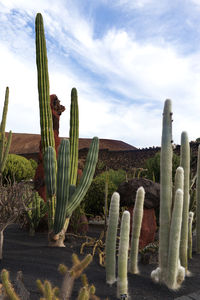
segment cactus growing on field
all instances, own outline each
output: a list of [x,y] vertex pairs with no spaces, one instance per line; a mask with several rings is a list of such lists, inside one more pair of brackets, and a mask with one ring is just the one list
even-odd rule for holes
[[200,144],[198,147],[198,151],[197,168],[197,175],[196,192],[196,225],[196,250],[199,255],[200,253]]
[[180,244],[180,235],[182,223],[182,217],[181,212],[183,209],[183,191],[184,171],[182,167],[177,168],[175,182],[175,199],[172,212],[172,144],[171,146],[172,138],[171,100],[166,100],[164,105],[162,138],[161,153],[161,179],[160,202],[160,217],[159,240],[159,267],[151,273],[151,277],[156,282],[164,282],[170,289],[175,289],[181,284],[184,279],[185,273],[185,268],[181,266],[179,258]]
[[188,258],[191,259],[192,257],[192,225],[194,216],[194,212],[190,211],[189,214],[188,229]]
[[181,158],[180,163],[184,170],[184,193],[183,210],[182,225],[181,232],[180,253],[180,258],[181,264],[184,268],[185,267],[187,273],[188,255],[187,251],[188,247],[188,224],[189,204],[189,192],[190,172],[190,147],[187,133],[186,132],[182,132],[181,137]]
[[128,295],[128,281],[127,277],[128,257],[129,241],[130,223],[130,214],[128,211],[124,211],[122,217],[120,231],[120,242],[119,246],[118,263],[118,268],[117,289],[117,298],[121,300],[123,295],[127,297]]
[[119,218],[119,205],[120,197],[119,195],[116,191],[112,196],[110,205],[109,214],[109,220],[107,233],[106,240],[106,247],[105,251],[106,255],[106,282],[111,285],[116,281],[116,248],[117,230]]
[[43,21],[42,15],[39,12],[36,16],[35,24],[36,40],[36,59],[38,79],[38,91],[39,99],[40,117],[41,139],[42,148],[43,154],[48,146],[55,147],[54,135],[53,130],[52,115],[50,105],[49,79],[48,70],[48,66],[47,53]]
[[12,137],[12,131],[9,132],[8,139],[6,139],[5,134],[6,121],[8,108],[9,94],[9,89],[10,88],[6,87],[5,98],[3,110],[1,123],[0,126],[0,177],[1,177],[3,172],[8,155],[11,143]]
[[61,142],[58,154],[58,167],[56,157],[52,118],[50,106],[49,89],[49,79],[48,72],[47,55],[45,38],[42,15],[39,12],[36,17],[36,58],[38,73],[38,87],[40,110],[40,116],[41,136],[42,148],[44,159],[44,163],[45,179],[47,195],[48,215],[49,237],[49,245],[54,246],[64,246],[63,242],[69,219],[72,213],[80,203],[84,197],[91,183],[94,173],[98,157],[98,138],[94,137],[89,150],[84,171],[78,186],[76,188],[78,164],[78,154],[79,124],[77,91],[74,87],[71,92],[70,124],[69,141],[65,140]]
[[132,228],[131,247],[130,254],[129,271],[134,274],[137,274],[138,272],[138,263],[137,263],[139,244],[139,240],[142,222],[143,214],[144,199],[145,195],[145,191],[143,187],[140,187],[137,191],[136,195],[136,199],[134,207],[133,215]]
[[183,273],[183,279],[184,277],[184,273],[185,271],[183,267],[179,266],[179,253],[181,230],[182,217],[183,203],[183,192],[180,188],[176,192],[174,206],[172,217],[170,232],[169,245],[168,263],[167,274],[167,283],[168,287],[174,290],[178,288],[180,284],[180,273]]

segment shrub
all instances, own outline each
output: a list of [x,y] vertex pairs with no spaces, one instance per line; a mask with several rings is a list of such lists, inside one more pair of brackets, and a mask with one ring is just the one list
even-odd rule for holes
[[85,210],[86,214],[90,214],[94,216],[99,215],[104,215],[105,197],[105,188],[106,176],[108,179],[108,208],[109,206],[110,200],[112,195],[114,191],[116,191],[119,184],[125,181],[126,177],[126,172],[122,170],[119,170],[115,171],[111,169],[108,171],[104,172],[99,175],[94,179],[93,180],[91,185],[86,195],[84,200],[85,206]]
[[[147,169],[146,176],[144,176],[148,179],[152,180],[156,182],[160,182],[160,152],[157,152],[154,157],[147,159],[145,163],[145,169]],[[174,178],[176,170],[180,163],[180,157],[174,153],[173,154],[173,159],[172,174],[173,178]]]
[[33,179],[35,172],[35,167],[32,166],[33,164],[34,163],[24,157],[14,154],[9,154],[7,159],[5,168],[3,173],[3,177],[4,181],[8,181],[7,180],[12,182],[14,181],[19,182],[23,180],[28,180]]

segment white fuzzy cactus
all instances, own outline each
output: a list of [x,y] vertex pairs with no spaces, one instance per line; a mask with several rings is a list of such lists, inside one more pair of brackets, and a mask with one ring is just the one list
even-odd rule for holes
[[138,256],[139,244],[139,240],[142,222],[143,216],[143,209],[144,203],[145,191],[143,187],[141,187],[137,190],[136,197],[133,213],[132,227],[131,246],[130,254],[129,267],[129,272],[135,274],[139,273],[138,266]]
[[112,196],[109,211],[109,220],[107,233],[106,240],[106,245],[105,249],[106,257],[106,282],[111,285],[116,281],[116,246],[117,230],[119,218],[119,209],[120,197],[118,193],[114,192]]
[[129,244],[130,224],[130,214],[128,211],[124,211],[122,217],[120,231],[120,241],[119,245],[118,262],[118,268],[117,289],[117,298],[120,299],[122,295],[126,295],[128,298],[128,279],[127,275],[128,269],[128,256]]

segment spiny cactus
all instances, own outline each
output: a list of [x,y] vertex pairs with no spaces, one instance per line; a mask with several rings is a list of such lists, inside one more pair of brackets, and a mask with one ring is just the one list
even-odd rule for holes
[[199,255],[200,253],[200,144],[198,147],[198,152],[197,169],[197,175],[196,192],[197,190],[196,197],[196,250]]
[[119,206],[120,198],[119,193],[115,192],[112,196],[110,205],[109,214],[109,220],[106,239],[106,246],[105,250],[106,256],[106,282],[111,285],[116,281],[116,248],[117,230],[119,219]]
[[192,257],[192,226],[194,214],[194,212],[190,211],[189,214],[188,229],[188,258],[191,259]]
[[5,134],[6,121],[8,108],[9,94],[9,89],[10,88],[6,87],[5,98],[3,110],[1,123],[0,126],[0,177],[1,177],[3,172],[10,148],[12,137],[12,131],[9,132],[8,139],[6,139]]
[[38,13],[35,20],[36,44],[36,59],[38,79],[38,90],[39,98],[40,118],[41,138],[42,150],[43,154],[48,146],[55,147],[53,128],[52,116],[50,104],[49,82],[47,52],[45,37],[42,14]]
[[143,214],[144,199],[145,195],[145,191],[143,187],[140,187],[137,191],[136,195],[136,199],[134,207],[133,215],[132,228],[131,247],[130,254],[129,269],[130,273],[136,274],[139,272],[138,267],[138,256],[139,244],[139,240],[142,222]]
[[184,193],[183,210],[182,225],[181,232],[180,253],[180,259],[181,265],[186,268],[186,273],[187,275],[188,261],[188,224],[189,204],[189,192],[190,172],[190,147],[187,133],[186,132],[182,132],[181,137],[181,156],[180,165],[183,167],[184,171]]
[[128,255],[129,243],[130,223],[130,214],[128,211],[124,211],[122,217],[120,231],[120,240],[118,258],[118,268],[117,289],[117,297],[118,299],[122,299],[122,295],[126,295],[127,298],[128,294],[128,280],[127,276],[128,268]]
[[8,299],[13,300],[20,300],[19,296],[16,293],[10,281],[9,276],[9,272],[5,269],[4,268],[1,272],[1,278],[5,293],[8,298]]

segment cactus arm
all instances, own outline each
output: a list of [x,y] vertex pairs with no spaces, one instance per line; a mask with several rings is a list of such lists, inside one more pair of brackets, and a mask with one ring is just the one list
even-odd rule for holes
[[6,162],[6,161],[8,157],[9,152],[12,139],[12,131],[9,131],[9,133],[8,138],[6,143],[6,147],[4,151],[4,154],[1,161],[1,165],[0,168],[1,172],[3,172],[5,168]]
[[196,192],[197,190],[196,199],[196,250],[199,255],[200,253],[200,144],[198,147],[198,152],[197,169],[197,175]]
[[1,272],[1,278],[4,289],[8,299],[15,300],[20,300],[20,299],[14,290],[14,289],[10,281],[9,276],[9,272],[5,269],[4,268]]
[[130,214],[128,211],[124,211],[122,217],[121,225],[120,230],[120,241],[119,245],[118,264],[118,270],[117,291],[117,298],[120,299],[122,298],[121,295],[125,295],[128,296],[128,281],[127,277],[128,257],[129,241],[130,223]]
[[98,158],[99,141],[97,137],[94,137],[90,146],[87,157],[85,166],[82,177],[81,176],[80,182],[69,202],[66,209],[66,217],[70,217],[72,213],[78,206],[83,199],[89,188],[93,178]]
[[161,272],[161,280],[164,280],[167,268],[168,252],[169,235],[171,218],[172,194],[172,143],[171,145],[172,139],[172,121],[171,100],[167,99],[165,102],[163,114],[162,142],[161,143],[160,172],[161,176],[160,199],[160,217],[159,240],[159,265]]
[[184,193],[183,210],[182,225],[181,232],[180,253],[180,258],[181,264],[185,269],[187,273],[188,255],[188,225],[189,204],[189,192],[190,172],[190,147],[187,133],[186,132],[182,132],[181,137],[181,158],[180,163],[184,170]]
[[115,282],[116,282],[116,248],[117,230],[119,219],[119,204],[120,198],[119,194],[116,192],[112,194],[109,212],[109,220],[107,233],[106,240],[106,245],[105,249],[106,257],[106,282],[111,285]]
[[52,196],[56,194],[56,168],[57,170],[56,154],[55,149],[51,146],[49,146],[46,150],[44,154],[44,167],[45,179],[46,189],[48,196]]
[[50,105],[49,83],[48,66],[47,54],[45,36],[42,16],[39,12],[36,16],[35,24],[36,38],[36,60],[38,76],[38,92],[39,96],[40,118],[41,136],[42,150],[43,154],[48,146],[55,147],[53,128],[52,115]]
[[136,195],[136,199],[133,213],[132,232],[131,244],[130,259],[129,270],[132,274],[136,274],[139,272],[138,269],[138,256],[139,244],[139,240],[142,222],[143,214],[143,210],[144,202],[145,192],[143,187],[140,187],[137,191]]
[[188,258],[191,259],[192,259],[192,226],[193,222],[194,212],[190,211],[189,213],[189,217],[188,230]]
[[70,184],[72,185],[76,185],[77,178],[78,164],[78,152],[79,132],[79,119],[78,104],[78,100],[77,91],[74,87],[71,92],[71,98],[70,117],[70,165]]
[[174,207],[172,217],[170,232],[169,249],[168,261],[167,278],[167,285],[169,288],[174,290],[178,288],[179,286],[177,282],[177,279],[179,267],[179,248],[180,244],[181,228],[182,219],[183,201],[183,191],[179,188],[176,192]]
[[63,139],[65,140],[62,140],[59,148],[58,157],[58,161],[57,180],[57,184],[56,203],[56,207],[54,223],[54,229],[53,229],[55,234],[59,233],[62,230],[66,220],[66,207],[68,202],[69,196],[69,188],[70,166],[70,147],[69,142],[67,139]]

